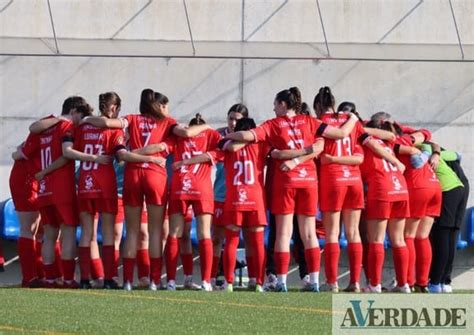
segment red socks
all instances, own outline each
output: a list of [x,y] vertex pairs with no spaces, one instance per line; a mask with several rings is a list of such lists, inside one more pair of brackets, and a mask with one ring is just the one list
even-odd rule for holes
[[369,277],[371,286],[375,286],[381,284],[382,278],[382,274],[385,252],[383,243],[369,243],[368,257],[369,263],[368,261],[369,273]]
[[[81,276],[81,280],[89,280],[90,278],[90,268],[91,262],[90,251],[90,247],[79,247],[79,260]],[[65,275],[66,277],[66,272]]]
[[[251,278],[256,278],[255,269],[254,257],[251,255],[247,255],[246,253],[246,258],[248,277]],[[250,238],[250,234],[252,233],[248,233],[248,238]]]
[[369,271],[370,273],[368,261],[369,249],[369,243],[364,243],[363,246],[363,254],[362,263],[364,271],[365,277],[366,277],[366,281],[369,282],[370,278]]
[[347,252],[348,252],[349,263],[350,273],[350,284],[359,283],[362,266],[363,252],[363,248],[362,243],[349,243]]
[[44,270],[45,278],[48,280],[54,280],[58,278],[57,275],[57,269],[55,263],[51,264],[44,264]]
[[218,256],[213,256],[212,261],[212,267],[211,274],[211,278],[216,278],[218,274],[219,268],[220,257]]
[[416,284],[422,286],[428,286],[428,281],[429,273],[432,260],[432,251],[431,244],[429,238],[423,239],[415,239],[416,257]]
[[[290,252],[279,252],[275,251],[274,253],[274,257],[275,269],[277,275],[285,275],[289,272],[288,271],[290,260]],[[309,263],[308,265],[308,272],[309,270]],[[306,250],[305,253],[306,255]]]
[[226,237],[226,241],[224,249],[223,260],[224,270],[224,274],[226,282],[233,285],[237,250],[240,239],[240,231],[234,231],[227,228],[225,232]]
[[249,232],[249,242],[251,245],[253,252],[253,256],[251,257],[252,261],[253,273],[256,279],[256,283],[259,285],[263,285],[264,278],[265,274],[265,258],[264,235],[264,231],[258,231],[256,232]]
[[166,250],[165,255],[166,259],[166,263],[167,279],[168,281],[176,279],[176,275],[179,251],[179,242],[178,238],[170,236],[168,236],[166,246]]
[[183,267],[183,272],[185,276],[191,276],[193,273],[193,255],[192,253],[190,254],[181,254],[181,259]]
[[408,250],[406,246],[401,247],[392,247],[393,258],[396,275],[397,285],[399,287],[403,286],[407,283],[408,261]]
[[[150,258],[148,249],[141,249],[137,251],[136,259],[138,272],[138,278],[149,277],[150,275]],[[161,268],[160,271],[161,273]]]
[[117,271],[117,264],[115,260],[115,249],[114,245],[107,245],[109,246],[104,245],[102,248],[103,261],[104,269],[104,279],[107,280],[112,280],[115,275]]
[[[63,277],[65,281],[73,281],[75,278],[75,268],[76,264],[74,259],[70,260],[63,260],[61,261],[63,270]],[[89,258],[90,256],[90,249],[89,251]]]
[[[340,253],[340,248],[339,243],[328,243],[324,246],[325,266],[326,282],[329,284],[334,284],[337,282],[338,268]],[[315,272],[308,269],[308,272]]]
[[162,257],[157,257],[159,258],[151,258],[150,261],[150,278],[155,284],[159,284],[161,281],[161,277],[162,261],[163,261]]
[[18,251],[20,264],[22,273],[23,281],[25,284],[29,282],[33,279],[37,277],[36,264],[35,241],[31,239],[20,237],[18,240]]
[[100,258],[91,259],[91,265],[90,263],[91,272],[91,276],[93,280],[102,279],[104,279],[104,267],[102,261],[103,260],[99,257]]
[[136,259],[134,258],[125,258],[124,256],[123,261],[123,282],[126,283],[126,282],[133,283],[134,270]]
[[212,266],[213,251],[213,247],[211,239],[203,239],[199,241],[200,264],[201,266],[201,274],[202,280],[207,282],[210,283],[211,274]]
[[408,253],[408,267],[407,278],[407,282],[411,288],[415,283],[415,270],[416,256],[415,245],[415,241],[413,237],[405,237],[405,242],[407,247]]

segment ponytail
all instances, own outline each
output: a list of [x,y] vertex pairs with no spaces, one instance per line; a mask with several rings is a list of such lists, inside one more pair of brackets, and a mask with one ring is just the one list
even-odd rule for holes
[[276,100],[281,103],[285,102],[287,109],[293,109],[298,115],[301,111],[302,104],[302,100],[301,93],[298,87],[292,87],[289,89],[281,91],[276,95],[275,100]]
[[325,86],[320,88],[318,93],[315,97],[313,103],[313,107],[315,111],[318,118],[320,118],[323,112],[328,111],[326,110],[332,109],[334,114],[334,116],[337,120],[338,116],[336,110],[334,109],[335,105],[335,99],[329,87]]
[[345,101],[340,104],[337,109],[337,112],[350,113],[355,114],[359,120],[359,121],[363,122],[363,120],[360,116],[356,109],[356,105],[354,103]]
[[119,108],[121,107],[121,99],[117,93],[113,92],[105,92],[107,93],[100,94],[99,97],[99,109],[102,115],[107,116],[106,114],[107,112],[107,108],[111,106],[112,105],[116,105],[118,109]]
[[193,119],[189,122],[189,126],[199,125],[206,124],[205,120],[202,117],[200,113],[197,113]]
[[144,89],[141,94],[140,105],[139,109],[141,114],[153,117],[160,120],[167,116],[160,110],[160,105],[166,105],[169,101],[167,97],[159,92],[155,92],[151,89]]

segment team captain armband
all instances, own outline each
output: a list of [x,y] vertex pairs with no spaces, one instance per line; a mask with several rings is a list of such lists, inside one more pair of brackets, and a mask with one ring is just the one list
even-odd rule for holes
[[225,150],[226,146],[230,143],[228,142],[233,142],[230,140],[226,139],[222,139],[218,142],[217,147],[221,150]]
[[317,137],[318,136],[322,136],[328,126],[329,125],[325,123],[321,123],[321,124],[318,128],[316,132]]
[[367,133],[364,132],[364,133],[359,136],[357,140],[359,140],[357,141],[363,145],[365,145],[371,138],[371,136]]
[[68,135],[63,136],[61,140],[62,140],[63,144],[65,142],[74,142],[74,138],[73,136],[68,134]]

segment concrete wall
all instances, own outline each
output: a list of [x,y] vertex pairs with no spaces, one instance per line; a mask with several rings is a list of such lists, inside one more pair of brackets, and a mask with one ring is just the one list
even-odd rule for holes
[[[171,101],[170,105],[173,116],[185,123],[198,111],[215,126],[223,124],[227,110],[234,102],[245,101],[256,120],[261,121],[272,116],[272,104],[275,93],[282,89],[297,85],[301,88],[306,101],[311,103],[318,88],[323,85],[331,86],[339,102],[345,100],[354,101],[364,117],[381,110],[392,113],[401,122],[431,129],[440,144],[463,153],[463,165],[470,179],[474,181],[473,94],[474,63],[324,61],[165,59],[34,57],[0,57],[0,200],[9,196],[8,177],[11,162],[8,154],[26,137],[28,124],[44,114],[59,113],[63,98],[75,94],[82,95],[96,107],[98,94],[110,90],[116,90],[123,98],[123,114],[137,112],[140,91],[147,86],[167,94]],[[329,1],[320,1],[328,38],[332,42],[370,43],[457,44],[457,38],[447,1],[390,0],[384,1]],[[323,37],[314,1],[244,1],[198,1],[187,0],[194,39],[207,41],[322,42]],[[69,1],[51,0],[58,36],[68,38],[100,38],[190,40],[182,1]],[[52,37],[46,1],[0,0],[0,36],[33,37]],[[463,44],[474,44],[473,1],[453,1]],[[474,205],[472,196],[469,205]]]

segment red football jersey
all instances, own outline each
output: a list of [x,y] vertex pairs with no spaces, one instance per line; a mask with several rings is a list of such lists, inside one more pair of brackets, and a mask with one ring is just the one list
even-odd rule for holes
[[[364,146],[364,161],[360,167],[364,182],[368,185],[367,200],[376,200],[392,202],[408,200],[408,192],[405,178],[398,168],[384,159],[380,158],[370,149]],[[373,138],[375,140],[387,151],[393,154],[393,150],[390,144],[388,144],[379,139]]]
[[34,174],[40,171],[40,164],[39,147],[40,149],[39,134],[30,133],[20,149],[22,154],[25,159],[15,160],[14,164],[11,171],[10,179],[12,180],[12,184],[16,187],[27,187],[37,191],[38,184],[34,176]]
[[[148,116],[137,114],[132,115],[127,115],[124,119],[126,122],[126,127],[128,127],[129,141],[128,145],[130,150],[142,148],[150,144],[156,144],[162,142],[172,134],[172,129],[177,123],[173,118],[167,117],[161,120]],[[126,168],[144,168],[154,170],[166,176],[166,169],[156,164],[142,163],[127,163]],[[159,153],[156,153],[155,156],[163,156]]]
[[[321,180],[328,181],[337,185],[355,185],[360,183],[361,177],[359,166],[355,165],[329,164],[321,166],[320,175]],[[360,122],[357,122],[350,135],[342,139],[335,140],[331,139],[325,139],[324,152],[329,155],[339,157],[344,157],[356,155],[359,155],[355,149],[359,141],[359,137],[365,133],[364,129]],[[342,126],[349,118],[348,114],[342,113],[338,113],[337,119],[332,111],[321,115],[321,120],[327,124],[336,127]]]
[[[428,163],[423,166],[423,167],[416,169],[412,166],[410,161],[411,155],[396,154],[399,159],[406,167],[404,174],[407,184],[408,189],[441,189],[438,177],[434,171]],[[395,142],[397,144],[411,146],[411,143],[407,143],[406,138],[398,137]]]
[[239,151],[235,152],[217,150],[208,152],[214,163],[223,160],[226,180],[226,200],[224,206],[225,211],[252,211],[265,209],[264,192],[264,169],[267,153],[268,155],[268,147],[265,142],[249,144]]
[[[211,176],[212,165],[208,164],[196,164],[194,165],[184,166],[179,170],[173,172],[171,187],[171,200],[179,199],[184,200],[214,200]],[[218,132],[212,129],[207,129],[196,136],[191,138],[185,138],[174,136],[173,153],[175,162],[190,158],[212,150],[216,149],[221,136]]]
[[[73,159],[64,166],[52,172],[39,182],[38,198],[40,207],[56,204],[74,203],[76,197],[75,178],[75,165]],[[62,143],[65,141],[73,141],[74,137],[74,129],[71,121],[61,121],[49,128],[40,134],[40,157],[41,169],[44,169],[57,159],[63,155],[62,150]]]
[[[80,162],[78,188],[78,198],[94,198],[113,199],[117,197],[117,188],[116,177],[113,162],[107,165],[84,161]],[[99,155],[101,154],[113,156],[119,146],[123,145],[124,141],[124,135],[122,129],[116,129],[98,128],[88,124],[83,124],[76,129],[75,134],[74,148],[79,151],[89,154]]]
[[[266,141],[272,147],[279,150],[300,149],[311,145],[315,142],[317,135],[322,135],[327,125],[319,120],[307,115],[296,115],[292,117],[278,117],[267,121],[255,129],[250,130],[254,135],[257,142]],[[285,187],[300,188],[316,187],[317,177],[315,162],[310,160],[300,164],[292,170],[287,172],[282,171],[279,167],[283,161],[279,160],[275,160],[276,166],[273,181],[274,191]]]

